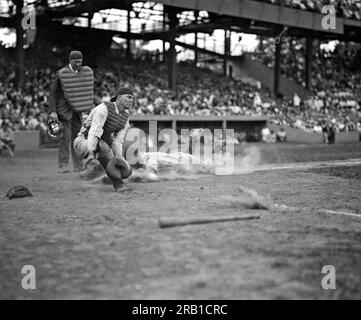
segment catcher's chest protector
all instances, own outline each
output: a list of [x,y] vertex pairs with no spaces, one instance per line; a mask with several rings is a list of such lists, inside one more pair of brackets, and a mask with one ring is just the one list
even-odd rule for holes
[[116,108],[114,103],[106,102],[104,103],[106,104],[108,111],[108,116],[103,128],[103,134],[101,138],[103,140],[109,144],[107,145],[111,145],[112,141],[111,134],[120,130],[124,129],[125,126],[129,117],[129,115],[126,111],[120,114],[116,113],[115,108]]
[[66,98],[68,102],[75,112],[80,113],[89,111],[93,105],[94,93],[94,75],[92,70],[90,67],[84,66],[78,72],[74,72],[67,67],[63,68],[59,71],[59,76],[62,87]]

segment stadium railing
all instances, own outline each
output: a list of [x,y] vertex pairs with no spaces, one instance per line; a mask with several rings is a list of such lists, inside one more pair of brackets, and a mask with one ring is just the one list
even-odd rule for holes
[[[323,144],[323,135],[319,133],[313,132],[306,132],[299,129],[292,128],[284,126],[287,136],[287,142],[299,143],[310,144]],[[346,143],[359,142],[359,134],[356,130],[351,132],[336,132],[335,139],[335,143]],[[281,128],[280,126],[268,124],[268,128],[276,132]]]
[[[212,116],[205,117],[199,116],[192,117],[182,116],[143,116],[137,115],[130,118],[130,122],[133,126],[141,129],[148,134],[150,121],[155,121],[158,132],[163,129],[168,128],[174,129],[179,133],[181,129],[188,129],[190,130],[200,128],[204,129],[208,128],[212,130],[217,129],[233,129],[236,131],[241,131],[246,133],[246,141],[259,141],[261,137],[261,131],[265,126],[277,132],[281,127],[272,124],[268,124],[268,117],[238,116],[226,116],[228,117]],[[58,141],[48,139],[38,131],[15,131],[16,151],[35,150],[42,148],[57,147]],[[284,127],[287,135],[287,141],[296,143],[315,144],[323,143],[323,134],[306,132],[299,129]],[[356,131],[352,132],[336,132],[336,143],[347,143],[359,141],[359,133]]]

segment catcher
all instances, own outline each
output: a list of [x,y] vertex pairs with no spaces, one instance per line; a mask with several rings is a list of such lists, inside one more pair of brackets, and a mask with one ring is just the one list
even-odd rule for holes
[[122,155],[122,145],[124,133],[129,126],[129,115],[134,103],[134,97],[132,91],[128,88],[123,88],[117,91],[116,96],[112,98],[110,102],[105,102],[95,107],[90,113],[83,125],[77,137],[74,141],[74,149],[78,156],[83,160],[84,168],[91,172],[94,171],[99,164],[104,168],[116,191],[123,192],[127,190],[126,186],[124,185],[123,180],[129,177],[132,173],[132,169]]

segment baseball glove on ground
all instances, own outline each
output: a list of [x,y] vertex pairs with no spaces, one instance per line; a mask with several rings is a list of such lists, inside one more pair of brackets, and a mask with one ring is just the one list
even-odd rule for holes
[[31,197],[33,196],[29,189],[27,187],[23,186],[19,185],[21,186],[14,186],[4,195],[10,199],[16,198]]

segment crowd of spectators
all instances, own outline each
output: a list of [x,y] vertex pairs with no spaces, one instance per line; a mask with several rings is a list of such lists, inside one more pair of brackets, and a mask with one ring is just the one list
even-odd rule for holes
[[[343,72],[343,78],[338,74],[329,73],[328,60],[337,58],[323,55],[318,58],[314,84],[317,93],[304,101],[296,95],[290,98],[273,98],[268,90],[239,80],[230,79],[207,70],[196,68],[192,63],[182,63],[177,65],[177,90],[168,90],[166,65],[153,59],[151,63],[146,59],[129,60],[113,56],[105,57],[94,69],[96,78],[95,83],[95,104],[109,100],[119,86],[128,86],[134,89],[136,100],[134,114],[145,115],[170,115],[203,116],[213,115],[268,116],[274,124],[291,127],[322,134],[323,128],[328,124],[341,131],[361,130],[360,96],[355,97],[355,90],[360,91],[360,77],[353,73]],[[0,66],[0,124],[6,120],[14,130],[41,130],[43,138],[46,139],[48,108],[48,93],[53,73],[66,63],[66,54],[56,54],[45,63],[33,57],[29,58],[32,63],[26,64],[24,89],[15,88],[15,65],[12,60],[2,59]],[[342,81],[332,80],[337,78]]]
[[[313,49],[312,65],[311,90],[310,97],[302,101],[297,95],[291,99],[283,99],[277,103],[277,108],[282,110],[283,115],[274,119],[277,124],[285,124],[308,131],[321,132],[323,127],[327,124],[335,127],[337,131],[345,131],[360,130],[361,108],[361,70],[359,62],[361,53],[361,48],[340,43],[336,46],[334,52],[326,49],[316,42]],[[282,61],[281,66],[281,75],[291,79],[305,87],[305,45],[304,40],[289,39],[283,44],[281,52]],[[253,57],[269,67],[274,67],[274,43],[269,40],[264,40]]]
[[25,71],[25,75],[26,79],[24,88],[23,90],[15,88],[15,64],[5,60],[1,60],[0,85],[0,126],[7,122],[13,130],[40,130],[46,138],[48,112],[47,95],[49,87],[49,81],[51,78],[51,72],[50,68],[30,68]]
[[[97,69],[96,95],[102,100],[110,98],[118,84],[134,88],[137,98],[136,114],[175,115],[199,116],[216,115],[222,116],[229,115],[264,115],[265,111],[258,101],[262,97],[263,101],[271,101],[270,95],[266,90],[262,91],[249,84],[226,78],[207,70],[196,68],[191,64],[183,63],[178,65],[176,80],[178,88],[174,91],[168,89],[166,65],[160,63],[150,65],[146,62],[133,61],[133,63],[125,61],[105,67],[101,67]],[[126,67],[119,67],[119,65],[126,65]]]
[[283,6],[286,6],[292,8],[311,11],[316,12],[322,12],[322,7],[329,5],[333,5],[335,8],[337,16],[341,16],[347,18],[356,19],[361,20],[361,2],[358,0],[257,0]]

